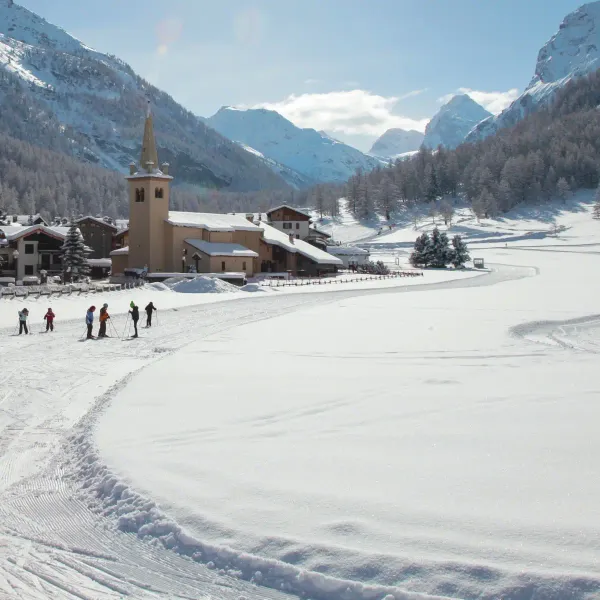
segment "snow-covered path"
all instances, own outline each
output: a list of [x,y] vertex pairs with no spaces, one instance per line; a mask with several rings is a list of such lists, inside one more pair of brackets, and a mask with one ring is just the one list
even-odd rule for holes
[[[523,266],[502,268],[493,276],[417,289],[434,293],[347,296],[258,324],[249,324],[195,343],[130,381],[99,422],[97,436],[103,458],[126,485],[159,502],[164,512],[184,529],[187,546],[213,559],[217,546],[230,546],[219,566],[244,565],[248,555],[264,557],[260,569],[295,592],[324,600],[403,597],[403,590],[459,598],[594,598],[600,592],[598,506],[600,496],[596,423],[600,419],[593,328],[598,285],[586,276],[597,269],[597,256],[523,250],[494,250],[496,260]],[[165,540],[179,531],[172,523],[162,529],[144,528],[144,532]],[[303,569],[344,579],[314,581]],[[574,354],[570,340],[578,324],[581,349]],[[136,430],[122,425],[128,415],[138,415]],[[228,378],[235,363],[236,381]]]
[[[55,334],[10,337],[11,330],[5,330],[2,342],[2,395],[0,399],[0,596],[28,598],[73,597],[64,589],[75,590],[83,598],[118,597],[125,594],[140,597],[172,594],[189,598],[237,598],[248,584],[216,576],[204,567],[154,549],[130,536],[119,535],[98,522],[98,518],[76,497],[81,483],[70,479],[64,463],[66,438],[95,405],[99,397],[130,373],[203,336],[241,324],[294,310],[317,301],[317,296],[299,296],[252,298],[208,306],[161,312],[160,325],[135,342],[122,342],[116,339],[80,343],[81,322],[60,323]],[[276,597],[277,593],[251,591],[255,597]]]
[[[210,570],[204,565],[183,558],[113,529],[113,523],[95,512],[86,498],[81,496],[80,461],[87,449],[87,434],[95,416],[115,390],[130,374],[163,358],[196,340],[243,324],[273,317],[340,298],[370,292],[349,292],[298,294],[267,294],[213,304],[178,308],[160,313],[160,326],[143,332],[143,337],[134,342],[122,342],[117,339],[87,342],[79,342],[83,327],[80,320],[58,323],[55,334],[41,335],[36,332],[28,337],[13,336],[13,328],[1,330],[0,413],[0,598],[114,598],[126,596],[138,598],[276,598],[281,594]],[[471,282],[481,279],[491,283],[507,275],[496,273],[485,277],[465,280]],[[15,311],[12,301],[0,304],[0,311]],[[123,330],[123,316],[114,318],[118,334]],[[456,281],[435,286],[461,285]]]

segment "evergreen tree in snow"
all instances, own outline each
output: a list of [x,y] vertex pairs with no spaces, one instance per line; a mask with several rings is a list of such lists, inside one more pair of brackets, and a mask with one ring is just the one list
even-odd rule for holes
[[416,239],[413,250],[410,256],[410,263],[415,267],[426,267],[429,259],[431,243],[428,233],[424,233]]
[[450,251],[450,261],[452,265],[456,268],[463,267],[466,262],[470,260],[470,255],[466,243],[462,239],[461,235],[455,235],[452,240],[452,248]]
[[73,214],[71,220],[70,227],[66,238],[62,248],[62,263],[64,272],[70,274],[71,278],[88,275],[90,271],[86,255],[88,253],[83,239],[80,233]]
[[561,177],[558,181],[557,186],[557,193],[559,198],[560,198],[564,204],[570,195],[571,187],[565,178]]
[[433,231],[431,237],[431,254],[429,258],[427,266],[434,268],[445,268],[451,260],[451,253],[448,236],[445,232],[440,232],[437,227]]

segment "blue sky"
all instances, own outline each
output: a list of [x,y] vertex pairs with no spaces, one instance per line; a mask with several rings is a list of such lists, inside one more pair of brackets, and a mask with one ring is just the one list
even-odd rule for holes
[[337,137],[367,150],[374,138],[389,127],[421,128],[440,106],[440,99],[462,88],[472,90],[473,97],[496,112],[527,85],[533,75],[538,49],[556,32],[563,17],[582,3],[575,0],[146,0],[16,0],[20,4],[68,30],[94,48],[117,55],[196,114],[210,116],[222,105],[267,106],[275,108],[299,125],[325,129]]

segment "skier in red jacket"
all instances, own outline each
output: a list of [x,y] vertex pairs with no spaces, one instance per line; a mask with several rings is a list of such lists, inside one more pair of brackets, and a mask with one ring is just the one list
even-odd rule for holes
[[55,315],[50,307],[48,310],[44,317],[46,321],[46,332],[50,331],[54,331],[53,320],[54,322]]

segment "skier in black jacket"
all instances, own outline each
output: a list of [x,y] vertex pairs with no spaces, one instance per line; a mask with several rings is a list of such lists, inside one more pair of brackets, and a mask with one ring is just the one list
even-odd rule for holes
[[151,302],[145,307],[145,311],[147,315],[146,327],[151,327],[152,325],[152,319],[153,311],[157,311],[156,307],[153,304],[153,302]]
[[134,328],[135,334],[134,332],[133,338],[137,338],[138,336],[137,324],[139,320],[139,308],[138,306],[134,304],[129,312],[131,316],[133,322]]

